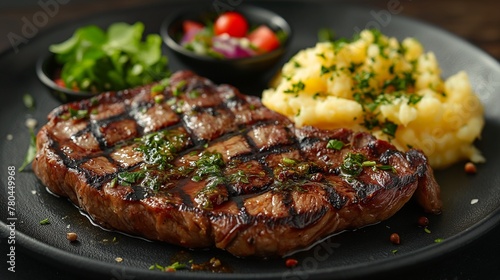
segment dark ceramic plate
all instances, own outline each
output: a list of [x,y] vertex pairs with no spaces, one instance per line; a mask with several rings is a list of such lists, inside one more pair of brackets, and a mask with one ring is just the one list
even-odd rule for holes
[[[39,182],[30,170],[15,173],[15,213],[10,217],[4,208],[0,211],[3,234],[9,234],[5,224],[13,222],[7,218],[15,218],[17,246],[26,250],[41,262],[67,268],[87,279],[100,276],[109,279],[155,279],[163,277],[189,279],[194,277],[223,279],[236,278],[284,279],[345,278],[397,271],[436,259],[456,250],[480,237],[500,222],[500,149],[495,136],[500,127],[500,85],[496,79],[500,76],[500,66],[495,60],[461,39],[423,23],[393,15],[390,22],[377,23],[370,9],[335,4],[308,2],[271,3],[273,2],[252,2],[282,14],[291,24],[295,35],[284,60],[300,49],[314,45],[317,30],[323,27],[331,27],[341,36],[350,37],[358,29],[378,24],[386,34],[400,38],[411,36],[418,38],[428,50],[434,51],[443,69],[443,76],[447,77],[463,69],[469,73],[472,84],[485,105],[486,125],[479,147],[487,157],[488,163],[478,166],[478,175],[466,176],[462,163],[435,173],[443,191],[444,209],[443,215],[430,217],[430,234],[416,225],[417,218],[424,214],[414,202],[408,203],[400,212],[387,221],[355,231],[343,233],[322,241],[309,250],[293,255],[300,263],[292,269],[286,267],[283,259],[260,260],[236,258],[220,250],[187,251],[175,246],[147,241],[104,230],[94,226],[66,199],[54,197]],[[28,146],[29,134],[24,122],[29,115],[44,124],[47,113],[59,104],[49,96],[35,75],[35,63],[42,50],[52,43],[64,40],[78,27],[89,24],[96,24],[104,27],[113,22],[120,21],[134,22],[139,20],[145,23],[148,32],[158,32],[161,23],[170,12],[189,5],[182,1],[159,6],[109,13],[67,24],[31,40],[18,53],[8,52],[0,56],[0,68],[9,70],[0,75],[0,83],[3,92],[0,107],[0,158],[1,206],[5,208],[9,198],[7,187],[9,166],[19,167]],[[229,274],[181,271],[174,274],[168,274],[147,270],[154,263],[165,265],[175,260],[192,260],[196,263],[206,262],[215,255],[234,272]],[[242,91],[252,94],[260,94],[270,74]],[[24,108],[21,96],[26,93],[33,95],[36,101],[36,110]],[[390,243],[387,239],[392,232],[398,232],[403,241],[399,247]],[[172,54],[168,53],[173,71],[186,68]],[[67,231],[78,232],[80,242],[71,244],[65,238]],[[50,219],[50,225],[39,225],[44,218]],[[435,243],[435,239],[443,239],[442,243]],[[117,256],[123,259],[119,264],[116,260]],[[477,199],[477,203],[471,204],[472,199]]]

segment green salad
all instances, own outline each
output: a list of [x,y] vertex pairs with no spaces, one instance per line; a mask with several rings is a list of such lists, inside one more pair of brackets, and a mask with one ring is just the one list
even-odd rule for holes
[[61,65],[60,73],[55,73],[54,81],[60,86],[76,90],[96,93],[113,90],[119,90],[139,86],[163,79],[169,76],[167,57],[163,55],[161,50],[162,40],[158,34],[148,34],[143,42],[144,23],[138,22],[131,25],[123,22],[111,24],[106,31],[94,25],[87,26],[77,29],[71,38],[59,44],[50,45],[49,49],[55,56],[57,63]]

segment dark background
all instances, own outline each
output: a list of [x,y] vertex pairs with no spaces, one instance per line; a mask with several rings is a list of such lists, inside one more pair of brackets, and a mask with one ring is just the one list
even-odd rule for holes
[[[400,15],[416,18],[435,25],[459,36],[482,49],[500,62],[500,1],[494,0],[471,1],[467,0],[443,1],[421,0],[400,0],[404,7]],[[500,279],[500,224],[489,232],[470,244],[464,244],[463,248],[452,254],[443,257],[430,264],[418,265],[394,278],[400,279]],[[162,2],[158,0],[131,0],[125,1],[113,0],[105,1],[59,0],[60,3],[68,3],[60,6],[60,10],[55,16],[51,17],[45,26],[41,27],[37,34],[43,34],[44,30],[55,28],[60,24],[100,12],[120,8],[131,8]],[[30,256],[28,252],[17,250],[16,263],[17,272],[7,274],[5,270],[0,272],[0,279],[84,279],[86,277],[54,265],[39,262]],[[19,34],[24,23],[22,17],[31,18],[40,8],[36,0],[0,1],[0,53],[12,48],[7,36],[11,32]],[[390,0],[357,0],[349,2],[372,6],[379,9],[386,9]]]
[[[500,0],[443,0],[439,1],[431,0],[398,0],[404,8],[400,15],[417,18],[442,28],[461,37],[484,50],[500,61]],[[169,0],[105,0],[101,1],[93,0],[52,0],[68,4],[60,5],[60,12],[50,19],[46,26],[39,30],[42,31],[62,23],[104,11],[120,8],[130,8],[162,2]],[[20,33],[23,23],[22,18],[26,16],[29,20],[41,8],[37,5],[38,0],[21,0],[11,1],[1,0],[0,5],[0,52],[10,47],[7,37],[8,32]],[[353,0],[349,2],[381,9],[387,9],[387,4],[397,0]],[[45,2],[50,0],[41,0]],[[335,0],[329,2],[337,2]]]

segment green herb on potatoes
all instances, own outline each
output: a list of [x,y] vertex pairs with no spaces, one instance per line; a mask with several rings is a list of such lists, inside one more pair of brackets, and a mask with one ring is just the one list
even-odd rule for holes
[[96,93],[104,91],[125,89],[142,85],[157,81],[169,76],[167,56],[162,55],[161,47],[162,41],[158,34],[151,34],[146,36],[143,42],[144,23],[138,22],[132,25],[120,22],[112,24],[106,31],[94,25],[82,27],[75,31],[72,37],[62,43],[51,45],[49,49],[56,57],[57,62],[62,65],[60,77],[56,77],[56,83],[72,89]]

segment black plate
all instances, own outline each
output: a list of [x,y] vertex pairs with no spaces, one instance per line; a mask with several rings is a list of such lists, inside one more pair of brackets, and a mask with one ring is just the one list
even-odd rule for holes
[[[262,260],[240,259],[218,250],[187,251],[175,246],[147,241],[104,230],[94,226],[66,199],[54,197],[39,182],[30,170],[15,175],[15,218],[17,246],[25,249],[38,259],[81,273],[86,278],[101,276],[118,279],[161,278],[167,274],[148,270],[149,265],[156,263],[166,265],[177,258],[192,259],[197,263],[207,262],[214,255],[235,272],[228,274],[180,271],[167,277],[188,279],[194,276],[202,278],[240,278],[309,279],[314,277],[337,278],[364,276],[405,268],[443,256],[471,242],[500,222],[500,174],[497,169],[500,164],[500,148],[494,136],[500,127],[500,85],[496,80],[500,75],[500,66],[496,61],[475,47],[452,35],[423,23],[393,15],[390,22],[378,22],[369,9],[338,4],[293,2],[287,3],[253,2],[258,5],[271,9],[286,17],[291,23],[295,35],[285,60],[300,49],[311,46],[316,42],[316,30],[323,27],[333,28],[341,36],[351,37],[355,30],[378,24],[384,33],[401,39],[410,35],[418,38],[428,50],[434,51],[443,69],[443,76],[447,77],[463,69],[468,72],[473,86],[485,105],[486,125],[482,139],[477,145],[489,159],[487,163],[478,167],[478,174],[474,176],[465,175],[462,163],[435,173],[443,191],[444,209],[443,215],[430,217],[430,234],[416,225],[417,218],[424,213],[414,202],[408,203],[402,210],[389,220],[376,225],[334,236],[305,251],[293,255],[300,263],[292,269],[286,267],[283,259]],[[28,116],[35,117],[42,125],[48,112],[58,104],[39,83],[34,72],[36,59],[51,44],[68,38],[77,27],[89,24],[96,24],[104,27],[115,21],[144,21],[148,32],[157,32],[162,20],[176,9],[186,6],[185,2],[109,13],[67,24],[31,40],[18,53],[6,52],[0,58],[2,96],[0,106],[0,152],[0,181],[3,189],[0,196],[4,209],[9,195],[6,189],[8,183],[7,172],[9,166],[20,167],[28,145],[28,129],[23,125]],[[31,111],[23,107],[21,95],[31,93],[36,99],[36,109]],[[243,91],[259,95],[269,75]],[[80,242],[70,245],[65,236],[68,231],[78,232]],[[398,246],[389,243],[388,238],[395,231],[402,237],[402,244]],[[5,224],[9,223],[7,211],[1,210],[2,232],[9,234]],[[185,68],[168,52],[172,70]],[[40,225],[40,221],[47,218],[52,222],[48,225]],[[122,257],[124,262],[116,263],[115,257]],[[470,204],[473,199],[479,200],[476,204]],[[444,240],[440,243],[433,242],[439,238]],[[10,134],[13,140],[4,140]]]

